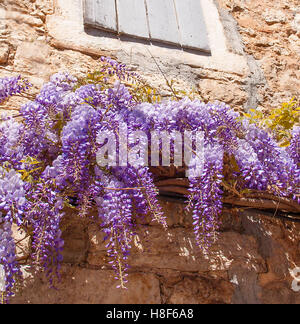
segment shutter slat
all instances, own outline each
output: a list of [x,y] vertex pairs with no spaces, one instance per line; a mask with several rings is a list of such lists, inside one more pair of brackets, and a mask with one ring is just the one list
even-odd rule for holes
[[95,24],[96,27],[100,27],[104,29],[113,31],[117,32],[117,20],[116,13],[115,0],[88,0],[86,1],[90,1],[94,2],[94,6]]
[[178,20],[179,27],[181,36],[181,42],[183,47],[187,47],[197,49],[210,50],[209,45],[208,37],[201,4],[201,0],[174,0],[176,8]]
[[[173,0],[147,0],[146,3],[147,3],[148,15],[150,29],[151,39],[165,42],[170,43],[180,44],[179,32],[176,18],[176,14],[174,5]],[[181,0],[184,2],[186,0]]]
[[149,38],[148,24],[147,21],[146,10],[144,0],[117,0],[117,7],[119,23],[119,32],[125,34],[137,37],[145,38]]
[[94,25],[95,23],[95,10],[94,8],[95,0],[85,0],[84,3],[84,23],[90,25]]

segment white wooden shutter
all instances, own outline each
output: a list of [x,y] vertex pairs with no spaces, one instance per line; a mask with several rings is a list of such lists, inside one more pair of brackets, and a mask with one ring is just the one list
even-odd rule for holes
[[201,0],[84,0],[84,21],[86,25],[111,31],[117,33],[164,43],[169,43],[178,45],[184,48],[188,48],[209,51],[210,48],[202,9]]
[[173,43],[180,44],[179,30],[176,17],[176,13],[174,4],[173,0],[146,0],[147,8],[148,12],[149,26],[150,31],[151,39],[160,41]]
[[149,33],[147,21],[146,7],[145,6],[144,0],[117,0],[117,7],[119,26],[119,33],[125,34],[137,37],[145,38],[149,39]]
[[197,49],[209,50],[209,45],[207,33],[201,4],[200,0],[174,0],[176,9],[179,28],[181,36],[181,46],[186,47]]
[[84,11],[84,18],[85,24],[92,26],[97,28],[97,27],[112,31],[117,32],[117,13],[116,9],[115,0],[85,0]]

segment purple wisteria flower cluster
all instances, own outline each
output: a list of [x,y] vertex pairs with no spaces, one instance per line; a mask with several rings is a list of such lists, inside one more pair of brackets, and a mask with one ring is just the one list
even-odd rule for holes
[[[106,235],[107,249],[121,289],[126,287],[129,264],[128,259],[137,224],[136,219],[150,215],[152,219],[166,227],[166,219],[158,202],[158,191],[149,167],[132,165],[100,167],[97,163],[97,152],[103,146],[96,140],[101,132],[112,133],[120,141],[120,122],[127,124],[128,138],[138,129],[148,135],[151,131],[182,132],[203,132],[204,138],[203,173],[195,177],[195,164],[190,166],[190,185],[189,206],[192,210],[196,240],[201,249],[208,249],[216,238],[218,232],[224,186],[224,160],[235,161],[231,179],[236,191],[255,190],[293,199],[299,203],[300,172],[299,157],[300,127],[294,128],[291,146],[282,149],[268,132],[245,120],[241,121],[240,115],[222,103],[205,103],[187,98],[175,101],[170,100],[155,104],[138,101],[123,82],[134,76],[126,67],[110,59],[102,58],[103,66],[97,76],[99,82],[84,82],[66,73],[55,74],[34,99],[22,106],[20,110],[22,121],[17,123],[13,118],[2,118],[0,126],[0,264],[5,268],[6,296],[11,295],[16,278],[20,273],[15,254],[15,247],[10,228],[14,223],[28,229],[32,238],[32,258],[36,266],[44,268],[51,282],[58,273],[64,243],[62,237],[61,224],[66,209],[72,205],[80,217],[88,217],[99,225]],[[18,83],[21,78],[0,80],[0,100],[23,90]],[[117,145],[117,154],[121,148]]]
[[25,91],[30,87],[30,83],[26,81],[21,79],[21,75],[17,77],[8,77],[0,79],[0,103],[4,102],[7,99],[13,95],[18,94],[20,94]]

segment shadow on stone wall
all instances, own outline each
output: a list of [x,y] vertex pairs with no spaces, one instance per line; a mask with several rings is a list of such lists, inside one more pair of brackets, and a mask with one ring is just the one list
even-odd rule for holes
[[43,275],[30,273],[30,266],[23,266],[27,278],[22,293],[13,299],[13,303],[93,303],[106,304],[131,303],[135,304],[168,303],[193,303],[249,303],[253,304],[266,303],[300,303],[300,294],[291,290],[293,278],[289,272],[300,265],[299,244],[300,240],[299,225],[270,218],[253,211],[238,212],[234,210],[223,210],[221,234],[217,241],[207,253],[202,252],[195,244],[191,217],[184,209],[184,204],[161,201],[168,216],[168,231],[146,220],[139,225],[129,261],[130,265],[128,290],[124,291],[116,288],[117,284],[110,266],[103,240],[104,236],[95,224],[74,218],[64,232],[65,243],[64,260],[61,273],[61,282],[56,285],[56,289],[50,289]]

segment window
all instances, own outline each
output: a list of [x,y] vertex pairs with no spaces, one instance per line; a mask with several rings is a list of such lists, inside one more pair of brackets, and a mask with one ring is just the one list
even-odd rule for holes
[[84,21],[86,26],[103,29],[120,35],[124,35],[163,43],[167,43],[179,46],[183,48],[205,51],[210,51],[207,33],[202,11],[201,0],[84,0]]

